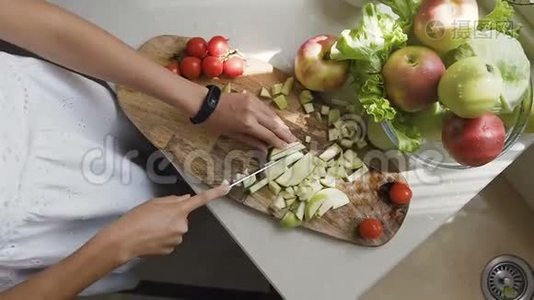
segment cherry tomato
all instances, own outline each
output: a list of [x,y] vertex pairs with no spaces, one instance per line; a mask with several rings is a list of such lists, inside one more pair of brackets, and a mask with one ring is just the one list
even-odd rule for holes
[[225,37],[218,35],[220,36],[216,36],[212,37],[208,43],[208,53],[213,56],[222,56],[228,53],[229,48],[228,41]]
[[180,65],[181,73],[182,71],[183,76],[191,80],[199,78],[201,74],[202,70],[202,62],[200,58],[191,56],[186,56],[188,57],[183,58]]
[[400,182],[395,182],[391,187],[389,191],[389,197],[392,202],[398,205],[405,205],[409,203],[412,197],[412,192],[408,185],[404,183]]
[[180,70],[178,62],[174,61],[165,66],[168,70],[177,75],[180,75]]
[[229,77],[231,78],[235,78],[243,74],[244,70],[244,62],[242,58],[235,56],[233,56],[224,62],[224,74]]
[[205,57],[202,63],[202,70],[204,74],[205,75],[210,78],[216,77],[221,75],[223,72],[223,63],[219,57],[213,56],[208,56],[206,57]]
[[378,220],[374,218],[368,218],[361,222],[358,228],[360,236],[365,239],[372,240],[379,238],[382,235],[383,229],[382,223]]
[[199,37],[195,37],[190,39],[187,43],[186,47],[186,51],[188,55],[200,58],[204,58],[207,54],[207,43],[203,38]]

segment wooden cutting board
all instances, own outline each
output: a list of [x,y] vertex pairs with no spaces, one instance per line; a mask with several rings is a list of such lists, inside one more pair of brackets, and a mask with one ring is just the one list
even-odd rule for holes
[[[130,119],[147,138],[171,160],[174,165],[211,186],[215,186],[225,178],[227,179],[246,168],[255,169],[258,164],[254,157],[264,160],[265,156],[231,139],[211,134],[202,127],[192,125],[187,117],[178,110],[158,100],[123,86],[118,86],[118,93],[120,105]],[[345,192],[351,200],[350,204],[336,210],[330,211],[322,217],[303,224],[303,227],[343,240],[360,245],[369,246],[380,246],[390,240],[398,230],[404,220],[408,207],[395,207],[383,198],[383,185],[392,181],[405,181],[399,174],[372,170],[353,183],[339,182],[337,187]],[[299,139],[304,140],[305,135],[311,136],[314,143],[309,147],[320,151],[329,145],[326,135],[327,127],[315,118],[303,113],[298,100],[299,86],[288,97],[290,107],[286,110],[277,112]],[[277,82],[284,82],[288,75],[264,62],[247,59],[245,75],[232,81],[232,87],[235,92],[245,91],[257,94],[262,87],[270,87]],[[176,36],[166,35],[153,38],[140,47],[139,53],[162,65],[168,64],[173,56],[185,49],[187,38]],[[275,196],[266,187],[252,195],[246,195],[242,189],[234,189],[229,197],[249,207],[278,219],[282,217],[282,213],[274,211],[269,207]],[[361,239],[357,233],[358,224],[366,217],[378,218],[384,224],[384,233],[381,238],[373,241]],[[229,81],[225,79],[200,79],[199,84],[215,84],[222,87]]]

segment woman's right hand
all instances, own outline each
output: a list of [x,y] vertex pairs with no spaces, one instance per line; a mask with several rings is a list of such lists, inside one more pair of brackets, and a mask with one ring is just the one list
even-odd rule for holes
[[220,186],[193,197],[189,195],[177,196],[171,196],[150,200],[138,206],[132,210],[103,230],[94,238],[99,239],[103,239],[114,245],[116,251],[119,253],[122,264],[136,257],[156,255],[167,255],[174,251],[175,247],[182,243],[183,237],[188,232],[188,215],[196,209],[215,199],[219,198],[227,194],[230,188],[226,183]]

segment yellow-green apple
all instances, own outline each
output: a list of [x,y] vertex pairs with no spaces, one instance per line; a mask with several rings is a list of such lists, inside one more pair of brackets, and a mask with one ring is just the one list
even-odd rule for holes
[[454,113],[459,116],[465,118],[475,118],[480,116],[489,111],[498,104],[503,88],[503,80],[498,68],[493,65],[488,63],[479,57],[470,57],[459,60],[448,68],[440,82],[438,88],[438,94],[440,102],[450,109]]
[[504,147],[505,137],[505,128],[500,118],[494,114],[487,113],[479,117],[471,119],[464,118],[451,114],[445,118],[442,134],[443,145],[450,155],[458,162],[463,165],[475,167],[484,165],[497,157],[502,151]]
[[329,54],[332,46],[337,40],[336,36],[326,35],[319,35],[309,39],[303,43],[299,50],[295,59],[295,74],[300,83],[308,89],[316,91],[326,91],[335,89],[343,85],[347,79],[349,66],[347,61],[338,61],[329,59]]
[[436,50],[441,54],[457,47],[472,37],[477,25],[479,17],[478,12],[478,8],[476,0],[424,0],[421,5],[414,22],[414,32],[416,36],[423,44]]
[[438,100],[437,90],[440,79],[445,72],[445,67],[439,56],[432,50],[426,47],[418,46],[409,46],[398,50],[392,54],[385,64],[382,70],[387,96],[394,104],[402,110],[408,112],[414,112],[422,110]]

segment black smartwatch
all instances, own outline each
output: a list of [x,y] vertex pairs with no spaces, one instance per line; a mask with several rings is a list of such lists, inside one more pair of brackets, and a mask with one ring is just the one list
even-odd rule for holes
[[208,119],[210,115],[214,112],[219,102],[221,94],[221,89],[214,85],[207,85],[208,92],[198,113],[193,117],[189,120],[194,124],[198,124],[202,123]]

